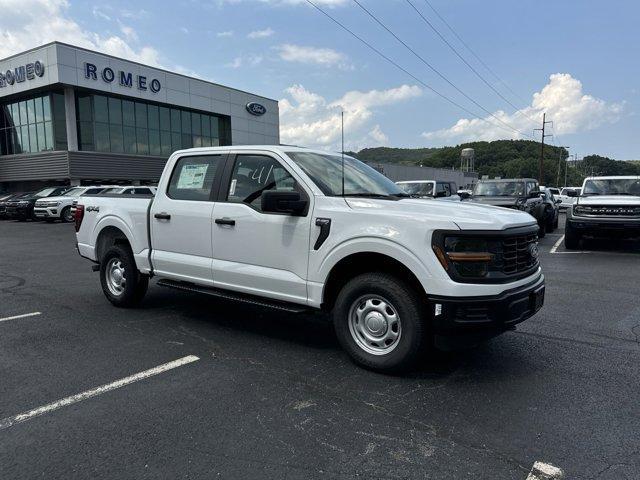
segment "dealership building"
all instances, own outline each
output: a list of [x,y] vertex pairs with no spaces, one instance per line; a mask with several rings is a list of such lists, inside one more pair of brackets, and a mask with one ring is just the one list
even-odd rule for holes
[[279,117],[277,101],[243,91],[54,41],[49,44],[0,60],[0,191],[27,191],[54,184],[133,183],[152,183],[158,180],[167,159],[173,151],[184,148],[239,144],[279,144]]

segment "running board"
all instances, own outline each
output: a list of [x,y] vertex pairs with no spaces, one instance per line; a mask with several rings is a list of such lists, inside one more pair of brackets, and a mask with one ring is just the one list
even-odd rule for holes
[[311,310],[307,307],[292,303],[266,299],[261,297],[208,287],[199,286],[192,283],[164,279],[157,281],[157,285],[184,291],[200,293],[220,298],[227,300],[241,302],[253,305],[265,307],[293,313],[302,313]]

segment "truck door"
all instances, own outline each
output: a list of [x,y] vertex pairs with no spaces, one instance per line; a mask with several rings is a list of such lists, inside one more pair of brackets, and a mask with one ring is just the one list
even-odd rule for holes
[[163,277],[212,285],[212,215],[215,196],[220,183],[220,177],[226,155],[201,155],[185,155],[176,161],[168,182],[160,185],[150,211],[150,219],[152,238],[152,259],[155,273]]
[[275,213],[265,213],[261,211],[261,193],[267,190],[298,191],[311,201],[313,197],[304,188],[300,181],[273,155],[266,153],[249,153],[230,156],[219,197],[214,207],[213,238],[213,274],[215,286],[300,303],[307,303],[307,289],[306,285],[312,212],[312,204],[306,216],[297,216]]

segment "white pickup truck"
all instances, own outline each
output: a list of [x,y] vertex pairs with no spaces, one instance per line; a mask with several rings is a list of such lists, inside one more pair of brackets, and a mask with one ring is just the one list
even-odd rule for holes
[[310,310],[330,312],[339,342],[358,364],[380,371],[396,371],[410,367],[430,346],[444,346],[452,337],[471,344],[508,330],[541,309],[544,298],[544,277],[538,262],[537,223],[528,213],[471,203],[431,202],[412,198],[379,172],[350,157],[290,146],[236,146],[193,149],[175,152],[166,163],[155,197],[104,195],[80,197],[76,214],[77,247],[80,255],[96,263],[105,296],[115,306],[131,306],[141,301],[151,277],[159,277],[158,285],[296,312]]
[[565,237],[564,242],[567,249],[580,249],[580,242],[583,237],[618,238],[640,238],[640,176],[604,176],[602,177],[589,177],[584,180],[580,195],[575,191],[569,195],[576,201],[568,208],[565,226]]

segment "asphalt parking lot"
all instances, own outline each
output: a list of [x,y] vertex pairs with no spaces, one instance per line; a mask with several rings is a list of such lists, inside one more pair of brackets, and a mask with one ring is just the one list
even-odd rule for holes
[[97,274],[76,254],[72,225],[2,221],[0,225],[0,479],[65,478],[261,478],[336,478],[525,479],[535,460],[561,467],[570,479],[636,479],[640,477],[640,244],[588,242],[582,252],[567,252],[561,244],[561,229],[541,241],[542,262],[547,281],[546,305],[539,314],[508,333],[474,350],[454,353],[434,353],[420,369],[403,377],[385,376],[357,368],[340,349],[331,327],[319,316],[284,314],[152,286],[140,309],[117,310],[103,298]]

